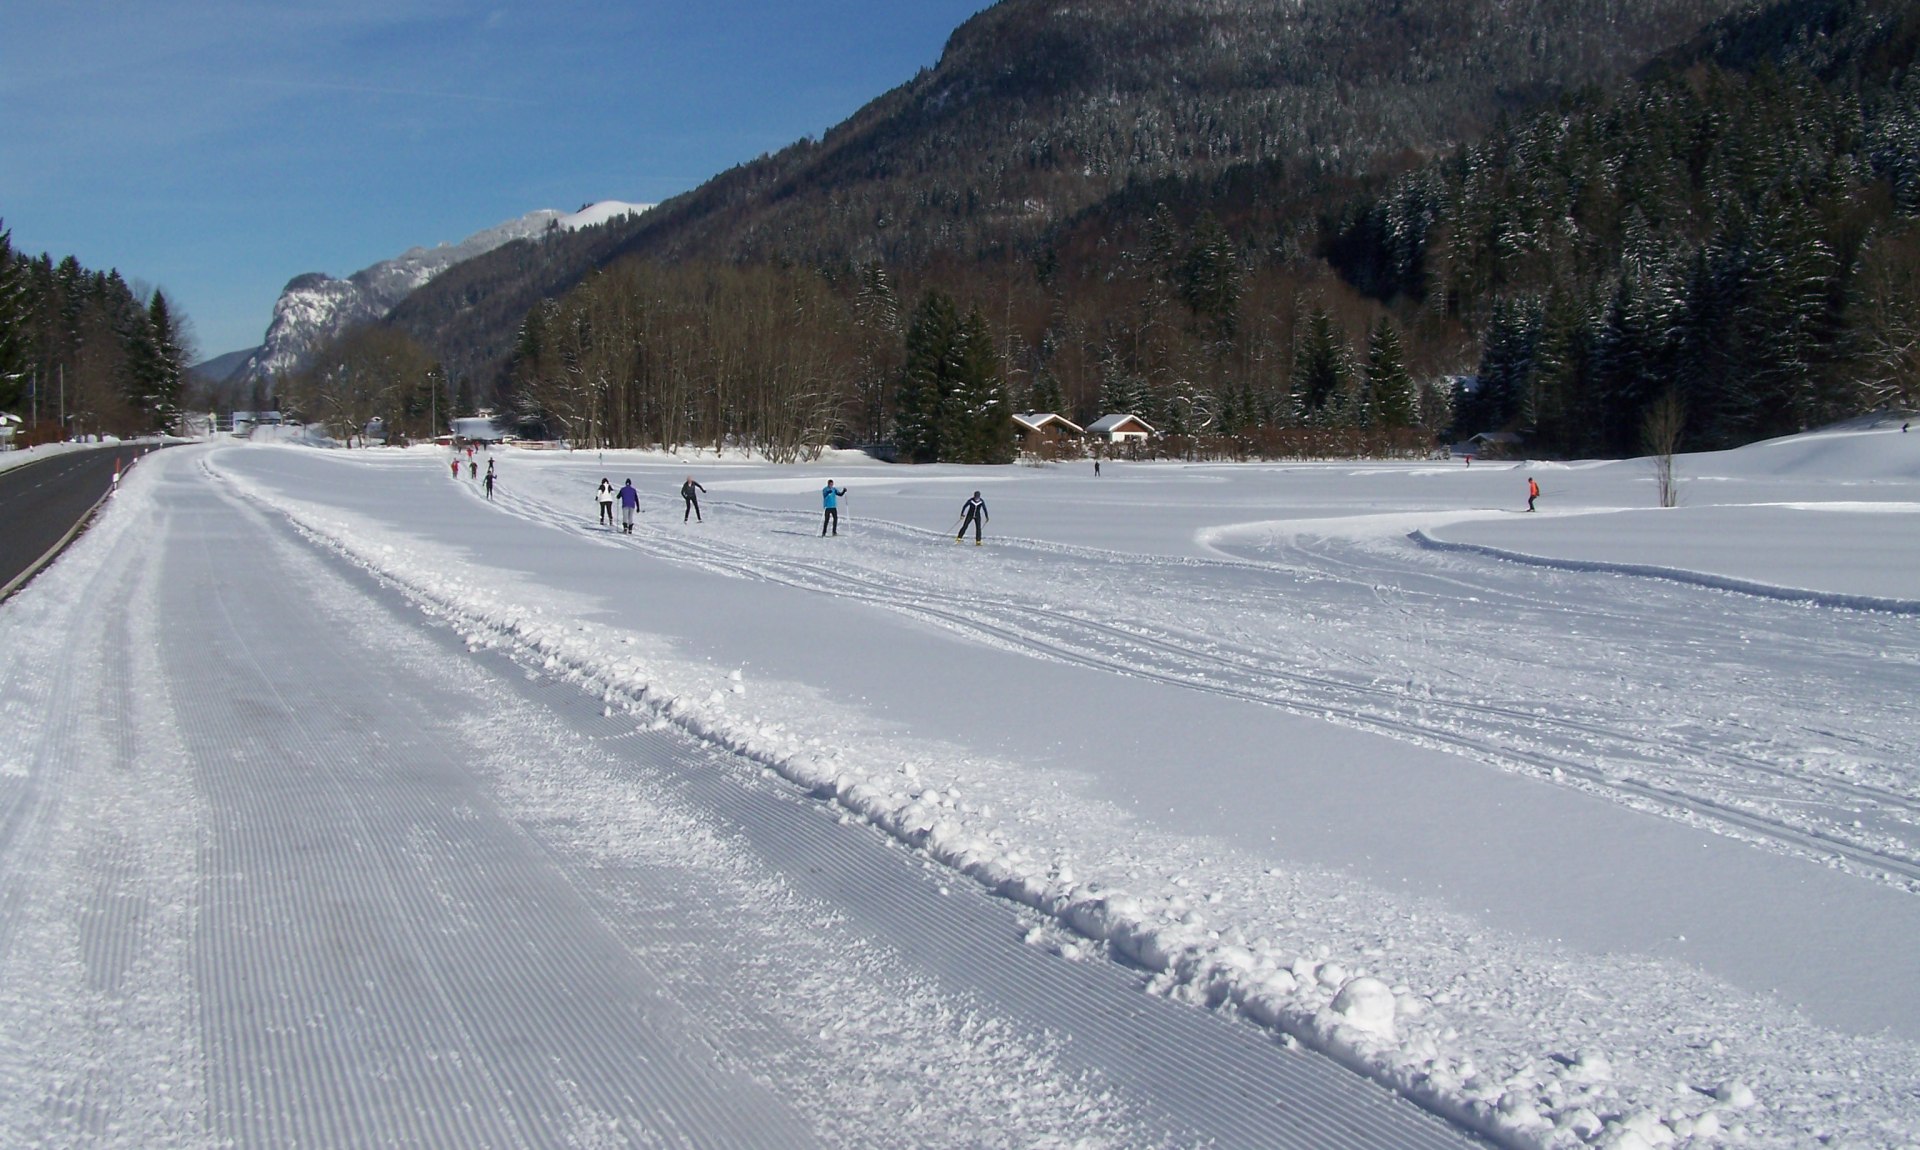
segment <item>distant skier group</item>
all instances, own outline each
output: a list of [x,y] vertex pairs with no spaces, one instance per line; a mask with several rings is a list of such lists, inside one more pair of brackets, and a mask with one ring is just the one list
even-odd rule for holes
[[[489,455],[483,485],[485,496],[489,501],[493,499],[496,477],[496,461]],[[480,478],[478,461],[473,458],[472,449],[467,450],[467,462],[470,478],[476,479]],[[458,480],[460,476],[461,459],[456,456],[450,463],[452,477]]]
[[[631,535],[639,501],[638,491],[629,477],[617,490],[608,477],[603,477],[597,488],[595,498],[599,511],[598,525],[611,528],[615,525],[614,508],[617,503],[620,509],[620,531]],[[969,527],[974,531],[976,545],[982,545],[988,511],[980,491],[976,490],[962,505],[956,541],[962,541]],[[821,491],[823,515],[820,535],[824,538],[838,535],[840,502],[848,493],[848,489],[829,479]],[[680,493],[684,503],[683,522],[705,521],[698,497],[708,489],[690,474],[681,484]],[[492,470],[490,462],[488,476],[489,498],[491,494]],[[457,479],[458,461],[454,465]]]
[[[596,491],[596,500],[599,510],[598,524],[612,528],[614,524],[614,508],[617,502],[620,509],[620,529],[623,534],[632,534],[635,517],[638,511],[639,495],[630,477],[626,479],[621,487],[616,490],[608,477],[603,477]],[[694,519],[704,522],[698,502],[698,493],[706,491],[705,487],[689,475],[680,489],[686,506],[683,521]]]

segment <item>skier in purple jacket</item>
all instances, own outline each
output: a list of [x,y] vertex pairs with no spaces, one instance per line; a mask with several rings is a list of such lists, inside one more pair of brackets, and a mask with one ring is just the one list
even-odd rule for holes
[[632,534],[634,518],[638,505],[638,494],[629,477],[618,494],[621,509],[623,533]]

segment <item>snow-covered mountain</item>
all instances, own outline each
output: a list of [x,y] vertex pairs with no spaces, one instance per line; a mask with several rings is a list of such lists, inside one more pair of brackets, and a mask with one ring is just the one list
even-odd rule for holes
[[569,230],[596,225],[621,216],[642,212],[652,206],[604,200],[569,214],[545,208],[473,234],[458,243],[413,248],[398,257],[377,263],[341,279],[320,272],[295,276],[281,292],[261,346],[248,356],[235,377],[244,380],[262,379],[300,369],[315,348],[356,324],[381,318],[414,291],[445,270],[519,239],[534,238],[552,229]]

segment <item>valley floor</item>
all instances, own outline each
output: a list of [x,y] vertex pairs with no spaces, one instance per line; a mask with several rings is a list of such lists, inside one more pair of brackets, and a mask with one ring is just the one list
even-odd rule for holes
[[[97,1144],[324,1141],[807,1143],[1218,1145],[1380,1145],[1481,1135],[1506,1145],[1909,1145],[1920,1122],[1920,778],[1920,438],[1869,426],[1682,460],[1683,507],[1655,511],[1646,464],[1130,465],[976,469],[503,451],[493,500],[438,452],[247,446],[171,449],[136,469],[100,525],[0,613],[0,1077],[6,1141],[77,1129]],[[599,526],[591,494],[603,475],[645,493],[633,535]],[[978,488],[991,509],[984,547],[953,541],[960,502]],[[846,486],[840,535],[820,538],[819,488]],[[682,521],[686,474],[705,483],[704,522]],[[1523,513],[1526,474],[1544,488],[1539,513]]]

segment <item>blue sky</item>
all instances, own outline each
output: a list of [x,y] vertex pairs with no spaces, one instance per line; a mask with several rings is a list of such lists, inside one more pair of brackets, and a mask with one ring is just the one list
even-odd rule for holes
[[156,2],[29,0],[10,7],[0,39],[0,212],[18,250],[77,256],[90,268],[117,267],[131,283],[162,288],[191,318],[206,356],[258,343],[283,283],[304,271],[345,275],[414,246],[448,242],[541,207],[569,210],[602,198],[656,203],[736,164],[827,128],[937,59],[949,33],[988,0],[827,0],[804,4],[741,0],[466,4],[451,0],[332,0]]

